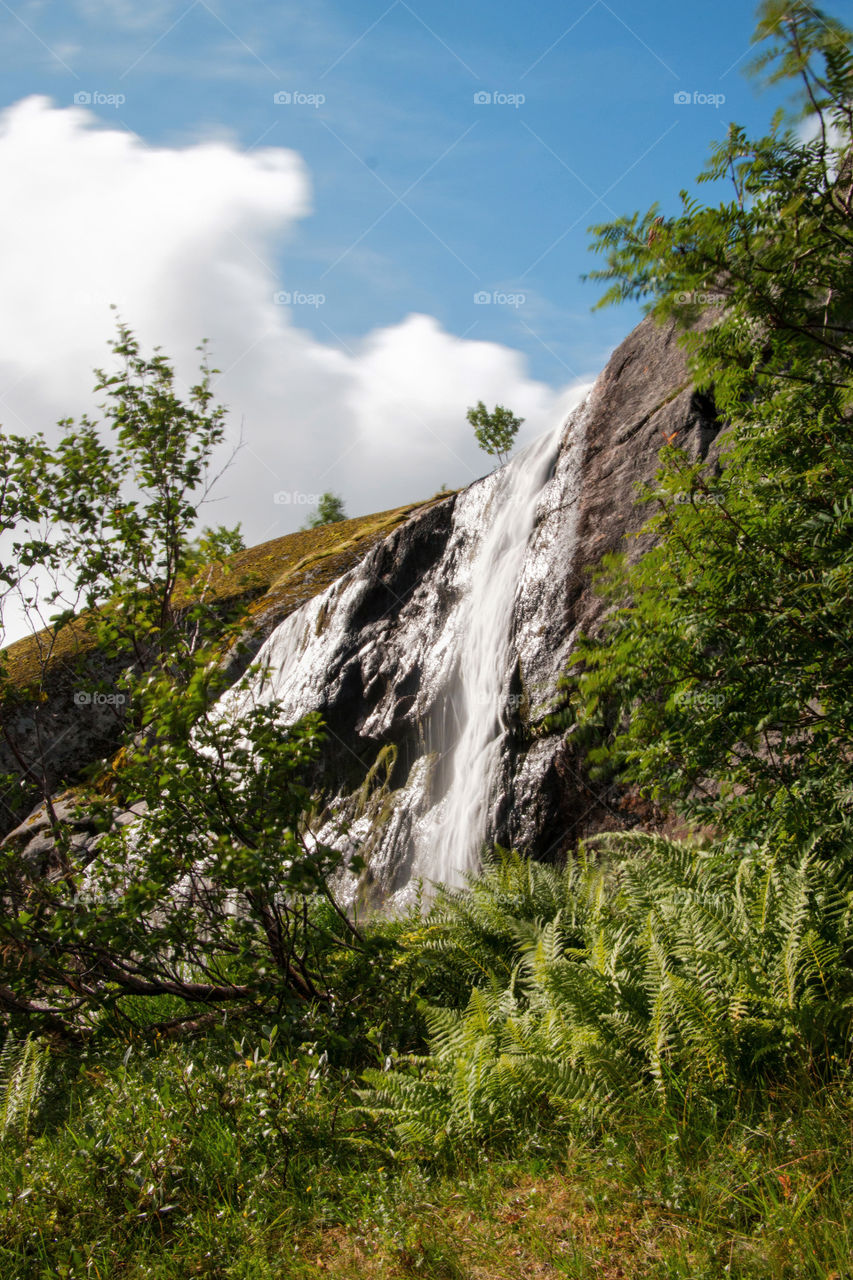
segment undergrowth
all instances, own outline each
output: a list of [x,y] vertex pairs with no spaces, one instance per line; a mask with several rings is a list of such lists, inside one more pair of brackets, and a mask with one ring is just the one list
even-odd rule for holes
[[[825,985],[844,972],[843,954],[830,955],[823,933],[844,949],[846,910],[801,867],[779,872],[778,901],[796,885],[798,909],[774,911],[775,929],[763,932],[752,872],[734,864],[741,897],[724,908],[709,889],[725,873],[712,851],[655,846],[639,871],[634,850],[579,861],[562,872],[500,854],[468,890],[441,892],[428,916],[373,924],[368,958],[328,957],[341,998],[335,1007],[286,1012],[266,1026],[221,1023],[190,1043],[150,1035],[132,1002],[84,1046],[7,1038],[1,1061],[5,1133],[0,1155],[0,1274],[13,1280],[71,1278],[302,1277],[738,1276],[838,1280],[851,1274],[853,1100],[842,1017],[814,1019],[816,954]],[[681,912],[680,932],[659,886],[666,865]],[[702,1053],[691,1020],[698,1006],[710,1030]],[[705,988],[706,1005],[695,1006],[684,993],[692,979]],[[685,882],[712,923],[691,917]],[[749,954],[747,976],[738,967],[737,933]],[[597,999],[579,999],[588,969]],[[848,1000],[840,983],[836,1014]],[[608,1054],[623,1074],[605,1070]],[[728,928],[725,949],[715,931]]]

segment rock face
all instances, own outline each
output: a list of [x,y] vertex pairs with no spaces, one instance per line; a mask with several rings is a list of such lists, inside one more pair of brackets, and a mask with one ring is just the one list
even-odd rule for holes
[[122,811],[116,810],[106,802],[82,805],[73,790],[52,798],[53,813],[49,814],[45,805],[41,805],[24,821],[7,834],[2,845],[15,851],[21,880],[52,878],[62,873],[63,865],[54,833],[55,825],[61,825],[65,831],[69,845],[78,863],[85,867],[94,857],[104,830],[133,823],[147,808],[141,801],[131,809]]
[[[121,744],[127,704],[117,682],[134,655],[106,659],[87,627],[85,617],[75,619],[57,633],[46,630],[13,645],[1,655],[8,665],[8,677],[18,696],[4,700],[0,723],[0,836],[17,826],[30,811],[36,798],[80,782],[89,767],[114,753]],[[236,681],[276,624],[357,564],[372,547],[427,502],[284,536],[236,554],[213,582],[209,599],[212,631],[231,613],[246,611],[244,632],[228,654],[226,676]]]
[[618,349],[588,399],[555,434],[503,469],[406,523],[328,590],[282,623],[258,654],[268,673],[246,694],[225,699],[229,712],[239,715],[245,700],[280,700],[287,721],[313,710],[321,712],[331,734],[323,781],[328,801],[322,839],[370,858],[367,882],[381,898],[405,892],[415,877],[453,883],[473,868],[483,842],[523,847],[540,857],[555,857],[585,832],[626,822],[620,796],[595,793],[560,735],[543,733],[541,725],[579,630],[594,630],[603,606],[590,587],[593,568],[644,521],[635,501],[637,483],[654,479],[660,447],[673,438],[695,459],[707,457],[720,430],[711,404],[693,393],[675,333],[647,321]]
[[0,776],[6,775],[0,788],[0,832],[10,832],[30,810],[35,795],[49,794],[61,787],[64,780],[77,780],[87,766],[114,752],[121,737],[126,699],[116,688],[125,663],[118,661],[105,662],[97,653],[89,651],[54,667],[44,701],[34,700],[25,692],[17,706],[6,708],[0,741]]
[[[222,713],[239,715],[247,701],[280,700],[286,721],[316,709],[326,721],[329,741],[320,781],[326,805],[320,835],[331,844],[369,859],[360,889],[369,897],[406,896],[416,877],[453,882],[474,867],[483,842],[524,848],[541,858],[554,858],[584,834],[633,821],[621,795],[592,787],[562,734],[545,732],[542,724],[579,631],[594,631],[604,607],[590,586],[595,566],[643,523],[645,513],[634,503],[638,484],[653,480],[663,440],[675,440],[694,460],[712,456],[720,428],[710,401],[694,393],[673,329],[644,321],[616,351],[587,400],[559,429],[500,471],[412,515],[331,585],[290,614],[273,630],[257,655],[267,674],[223,699]],[[18,846],[47,838],[28,823],[12,836]]]

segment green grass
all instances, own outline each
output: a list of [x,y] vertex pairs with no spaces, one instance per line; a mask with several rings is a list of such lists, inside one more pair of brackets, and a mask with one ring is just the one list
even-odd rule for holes
[[[466,890],[440,894],[429,915],[363,922],[359,948],[337,944],[323,902],[313,906],[325,939],[317,958],[334,1001],[283,1006],[275,1018],[235,1022],[226,1016],[196,1041],[171,1041],[152,1029],[181,1010],[173,999],[130,998],[108,1008],[87,1042],[6,1045],[0,1057],[0,1276],[5,1280],[178,1280],[198,1276],[221,1280],[330,1276],[345,1280],[527,1280],[532,1277],[584,1280],[846,1280],[853,1275],[853,1064],[843,1035],[830,1048],[804,1045],[773,1062],[745,1058],[723,1087],[698,1075],[672,1042],[660,1080],[647,1066],[626,1063],[612,1104],[554,1107],[531,1076],[526,1107],[502,1113],[499,1094],[482,1090],[491,1053],[485,1024],[477,1055],[460,1052],[453,1067],[478,1114],[476,1126],[454,1123],[413,1140],[405,1103],[387,1111],[387,1081],[400,1074],[427,1080],[437,1065],[423,1000],[461,1009],[475,980],[489,990],[508,964],[519,975],[518,956],[549,920],[577,928],[586,882],[504,853]],[[613,969],[625,991],[645,961],[627,952]],[[771,1001],[764,1001],[767,1019],[785,1022]],[[559,1066],[564,1052],[556,1042],[548,1054]],[[576,945],[573,964],[588,964]],[[629,1035],[616,1020],[616,1039]]]
[[853,1251],[853,1097],[846,1081],[812,1089],[805,1083],[767,1095],[732,1097],[725,1114],[685,1100],[678,1112],[640,1103],[614,1124],[573,1128],[549,1138],[519,1136],[514,1150],[460,1147],[439,1163],[397,1144],[359,1110],[358,1065],[329,1065],[318,1056],[319,1046],[271,1046],[260,1033],[239,1045],[225,1032],[193,1045],[149,1044],[137,1038],[81,1054],[54,1050],[40,1109],[26,1130],[7,1133],[0,1155],[0,1275],[11,1280],[85,1277],[176,1280],[194,1275],[239,1280],[326,1275],[344,1278],[441,1277],[723,1277],[836,1280],[849,1276]]

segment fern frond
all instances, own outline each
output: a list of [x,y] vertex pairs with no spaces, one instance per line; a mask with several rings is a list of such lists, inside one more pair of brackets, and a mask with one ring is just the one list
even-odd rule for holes
[[0,1139],[14,1132],[24,1137],[28,1131],[39,1102],[45,1078],[48,1056],[47,1047],[31,1036],[19,1042],[10,1031],[0,1053]]

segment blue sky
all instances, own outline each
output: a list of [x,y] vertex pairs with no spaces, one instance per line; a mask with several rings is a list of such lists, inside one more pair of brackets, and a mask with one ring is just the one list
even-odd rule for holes
[[[590,267],[588,224],[656,202],[671,209],[732,119],[760,133],[777,102],[745,78],[754,10],[740,0],[688,6],[681,0],[576,0],[527,6],[507,0],[275,3],[90,0],[28,0],[0,7],[6,142],[22,178],[17,216],[53,243],[74,225],[48,284],[17,304],[27,315],[9,316],[2,402],[12,413],[8,428],[36,427],[53,409],[35,337],[52,333],[55,388],[76,407],[81,395],[71,363],[103,352],[107,301],[116,301],[147,342],[161,341],[182,366],[197,340],[211,335],[223,377],[223,396],[241,419],[248,450],[226,514],[242,517],[251,537],[272,536],[298,524],[295,500],[258,510],[257,494],[283,484],[343,492],[351,511],[423,496],[439,482],[463,484],[484,467],[463,438],[465,398],[481,376],[483,397],[516,394],[537,430],[576,386],[590,379],[639,316],[628,309],[591,313],[597,290],[578,278]],[[400,415],[401,386],[374,401],[379,381],[394,367],[411,389],[404,411],[417,417],[427,388],[442,380],[451,357],[459,363],[440,406],[422,411],[436,450],[425,451],[413,425],[384,473],[374,461],[363,475],[332,421],[346,413],[369,434],[371,415]],[[221,182],[193,206],[192,177],[203,156],[221,161]],[[17,246],[38,282],[45,258],[35,232]],[[101,254],[114,275],[87,291],[87,253],[96,279]],[[95,160],[92,135],[101,131],[112,139],[112,159]],[[77,222],[60,221],[69,186],[75,189]],[[20,107],[35,95],[42,99],[32,119]],[[853,20],[848,2],[831,6],[836,17]],[[261,188],[274,171],[280,187],[276,196]],[[283,426],[271,444],[278,395]],[[287,366],[291,382],[275,381],[278,365]],[[315,384],[304,383],[304,369],[313,361]],[[192,204],[194,226],[178,228]],[[56,167],[67,176],[51,189]],[[19,334],[32,331],[31,351]]]
[[[79,91],[126,96],[125,104],[92,106],[105,123],[131,129],[151,143],[178,145],[209,136],[227,137],[241,147],[284,146],[301,152],[313,177],[315,211],[287,246],[287,284],[327,300],[301,317],[319,336],[351,338],[414,309],[435,315],[454,332],[492,338],[526,351],[535,375],[554,384],[592,370],[633,319],[627,314],[589,315],[595,291],[577,280],[588,265],[589,222],[658,201],[670,205],[731,118],[758,129],[768,120],[768,107],[742,75],[754,22],[750,5],[735,0],[704,6],[668,0],[656,3],[466,3],[225,3],[127,4],[91,3],[34,4],[4,16],[4,88],[6,104],[37,91],[66,106]],[[724,105],[673,103],[679,90],[726,96]],[[476,93],[524,95],[524,104],[474,102]],[[474,306],[477,291],[513,295],[512,303]],[[277,90],[326,101],[276,105]]]

